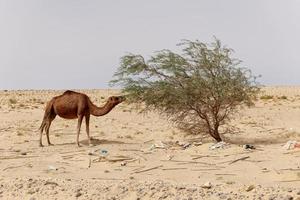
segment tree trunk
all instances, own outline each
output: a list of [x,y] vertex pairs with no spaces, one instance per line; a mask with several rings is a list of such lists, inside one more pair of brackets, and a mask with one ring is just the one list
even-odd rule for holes
[[214,135],[210,135],[218,142],[221,142],[222,140],[222,139],[219,134],[220,133],[215,133]]
[[212,130],[208,133],[218,142],[221,142],[222,141],[222,137],[221,139],[218,129],[214,129],[216,130]]

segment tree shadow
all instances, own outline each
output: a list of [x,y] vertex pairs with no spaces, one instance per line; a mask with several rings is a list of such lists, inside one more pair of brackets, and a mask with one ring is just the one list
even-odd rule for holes
[[224,141],[228,143],[240,145],[249,144],[265,145],[274,144],[278,144],[286,142],[286,139],[275,138],[269,137],[271,138],[251,138],[239,137],[236,137],[232,138],[225,138]]

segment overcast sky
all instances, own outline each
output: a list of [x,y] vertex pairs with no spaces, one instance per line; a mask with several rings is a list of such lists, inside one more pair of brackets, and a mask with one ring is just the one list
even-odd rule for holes
[[205,42],[211,42],[214,35],[236,52],[234,56],[244,61],[244,65],[251,69],[253,73],[262,75],[260,82],[267,85],[300,85],[300,0],[294,0],[161,0],[60,0],[0,0],[0,89],[57,89],[80,88],[106,88],[118,66],[120,57],[128,52],[137,53],[147,56],[151,55],[154,51],[167,48],[172,50],[176,50],[176,44],[182,39],[199,40]]

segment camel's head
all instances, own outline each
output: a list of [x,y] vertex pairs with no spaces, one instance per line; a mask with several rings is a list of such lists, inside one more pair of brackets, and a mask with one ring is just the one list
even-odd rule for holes
[[117,105],[125,100],[125,97],[123,96],[111,96],[110,98],[109,96],[108,102],[114,105],[114,106]]

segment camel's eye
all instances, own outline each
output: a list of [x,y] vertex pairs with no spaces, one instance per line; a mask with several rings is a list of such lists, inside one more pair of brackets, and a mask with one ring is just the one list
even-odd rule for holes
[[111,96],[109,99],[111,102],[113,100]]

